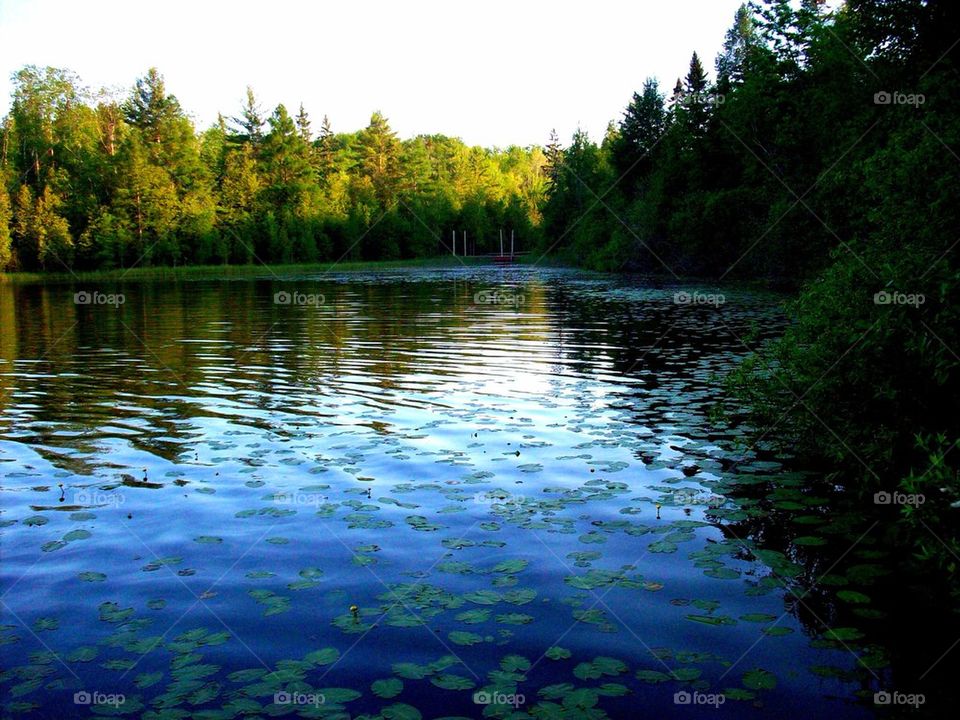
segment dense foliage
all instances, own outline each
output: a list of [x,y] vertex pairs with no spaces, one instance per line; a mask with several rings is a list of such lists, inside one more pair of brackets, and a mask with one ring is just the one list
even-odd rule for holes
[[828,461],[839,479],[872,505],[875,491],[924,495],[925,505],[896,507],[902,521],[881,526],[898,539],[909,537],[919,554],[954,572],[958,556],[960,402],[960,205],[960,49],[960,5],[950,0],[850,0],[832,13],[816,0],[766,0],[740,9],[716,63],[716,82],[710,83],[696,54],[667,99],[656,80],[648,80],[598,147],[579,131],[565,151],[552,142],[547,152],[551,185],[544,212],[545,246],[569,258],[586,258],[595,267],[713,278],[777,278],[804,287],[793,307],[796,320],[782,340],[754,355],[735,382],[755,410],[759,437],[788,426],[804,451]]
[[237,119],[225,120],[199,134],[155,68],[147,72],[124,100],[88,92],[68,70],[26,67],[16,73],[12,105],[0,141],[0,270],[61,270],[160,265],[311,261],[333,259],[393,259],[450,253],[451,231],[466,232],[474,252],[491,250],[499,228],[511,229],[527,242],[539,221],[538,208],[545,185],[543,152],[538,148],[495,150],[469,147],[457,139],[435,135],[400,141],[379,111],[360,132],[335,134],[325,116],[317,133],[302,105],[294,116],[281,104],[268,116],[261,110],[251,89]]

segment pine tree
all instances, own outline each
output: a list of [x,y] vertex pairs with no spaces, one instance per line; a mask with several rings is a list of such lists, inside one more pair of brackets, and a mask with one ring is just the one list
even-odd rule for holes
[[262,153],[265,171],[271,198],[277,208],[296,204],[312,172],[308,157],[309,146],[304,142],[297,130],[296,123],[290,116],[285,106],[280,103],[269,120],[270,131],[265,137],[262,144]]
[[563,150],[560,145],[559,138],[555,129],[551,129],[548,142],[544,149],[546,160],[545,171],[548,182],[548,193],[553,188],[558,188],[560,184],[563,168]]
[[236,129],[236,139],[242,142],[249,142],[256,146],[263,140],[263,130],[266,124],[261,109],[256,100],[254,92],[251,86],[246,87],[246,102],[241,111],[241,116],[231,119]]
[[299,111],[296,117],[296,126],[302,140],[308,144],[312,142],[311,122],[302,102],[300,102]]
[[682,104],[682,111],[678,116],[691,134],[697,137],[701,136],[705,132],[710,113],[713,98],[708,95],[709,82],[705,71],[697,53],[694,52],[691,59],[689,70],[684,82],[684,96]]
[[156,68],[151,67],[145,76],[137,80],[133,92],[124,109],[127,121],[141,130],[148,141],[159,144],[163,141],[165,126],[182,114],[179,103],[175,96],[167,94],[163,77],[159,73]]
[[688,94],[695,95],[701,95],[708,86],[707,76],[699,57],[695,51],[691,57],[689,72],[685,79],[685,90]]
[[749,7],[744,3],[736,12],[733,26],[727,31],[722,51],[717,55],[716,66],[718,88],[721,93],[729,92],[730,88],[743,82],[751,53],[757,43],[755,23]]
[[678,78],[675,85],[670,98],[669,103],[670,108],[674,109],[684,101],[685,91],[682,78]]
[[647,172],[650,166],[649,155],[660,140],[666,128],[666,114],[663,95],[660,91],[658,81],[654,78],[648,78],[644,83],[641,94],[635,93],[620,125],[620,138],[615,150],[614,161],[619,175],[629,175],[624,180],[628,189],[636,179]]
[[802,36],[797,25],[798,15],[790,0],[758,0],[751,4],[757,16],[757,25],[763,38],[774,52],[780,66],[780,70],[784,75],[793,76],[799,70],[805,40]]
[[320,178],[324,183],[328,182],[335,169],[336,161],[335,137],[328,116],[324,115],[322,121],[319,135],[315,143],[317,168]]
[[358,141],[362,174],[370,180],[377,198],[384,204],[390,203],[395,197],[400,174],[399,160],[400,156],[400,143],[383,114],[378,111],[373,113],[369,125],[359,134]]

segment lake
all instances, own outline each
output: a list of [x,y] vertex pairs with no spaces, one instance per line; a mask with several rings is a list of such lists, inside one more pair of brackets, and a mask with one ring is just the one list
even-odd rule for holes
[[762,291],[662,286],[637,278],[520,267],[398,270],[160,283],[0,284],[0,451],[4,717],[380,717],[390,719],[453,717],[624,718],[658,716],[869,718],[894,705],[936,705],[935,683],[951,662],[935,663],[953,641],[933,612],[904,628],[904,584],[890,576],[882,530],[866,509],[844,508],[824,469],[803,468],[777,443],[779,430],[747,427],[722,380],[756,346],[785,327],[781,296]]

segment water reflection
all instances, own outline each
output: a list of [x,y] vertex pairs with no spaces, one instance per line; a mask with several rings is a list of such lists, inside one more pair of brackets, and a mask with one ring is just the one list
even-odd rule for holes
[[[673,289],[634,279],[511,268],[98,286],[0,284],[0,469],[3,494],[5,629],[11,713],[58,706],[62,717],[85,716],[90,709],[68,703],[74,690],[125,692],[135,709],[283,713],[275,693],[327,689],[332,701],[316,714],[375,712],[398,703],[436,714],[478,715],[474,690],[523,691],[539,717],[623,716],[641,702],[674,713],[674,693],[726,693],[716,717],[739,717],[746,709],[863,718],[874,714],[873,692],[888,688],[927,693],[926,712],[949,700],[938,690],[950,659],[919,680],[938,655],[913,632],[893,632],[910,612],[886,569],[889,543],[863,512],[843,508],[823,472],[799,472],[771,440],[754,445],[719,381],[748,349],[783,327],[776,296],[727,289],[721,306],[677,304]],[[123,295],[122,305],[75,304],[75,291]],[[915,621],[944,636],[943,616],[931,610]],[[371,683],[388,678],[402,683],[402,693],[371,692]],[[338,653],[342,660],[316,663],[320,652]],[[417,716],[394,706],[394,717]]]

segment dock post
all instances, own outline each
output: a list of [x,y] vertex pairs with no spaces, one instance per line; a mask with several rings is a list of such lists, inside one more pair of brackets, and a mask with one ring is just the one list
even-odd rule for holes
[[511,230],[510,255],[511,261],[513,260],[514,254],[514,231],[512,228]]
[[452,247],[453,257],[456,257],[456,234],[454,229],[452,232]]

